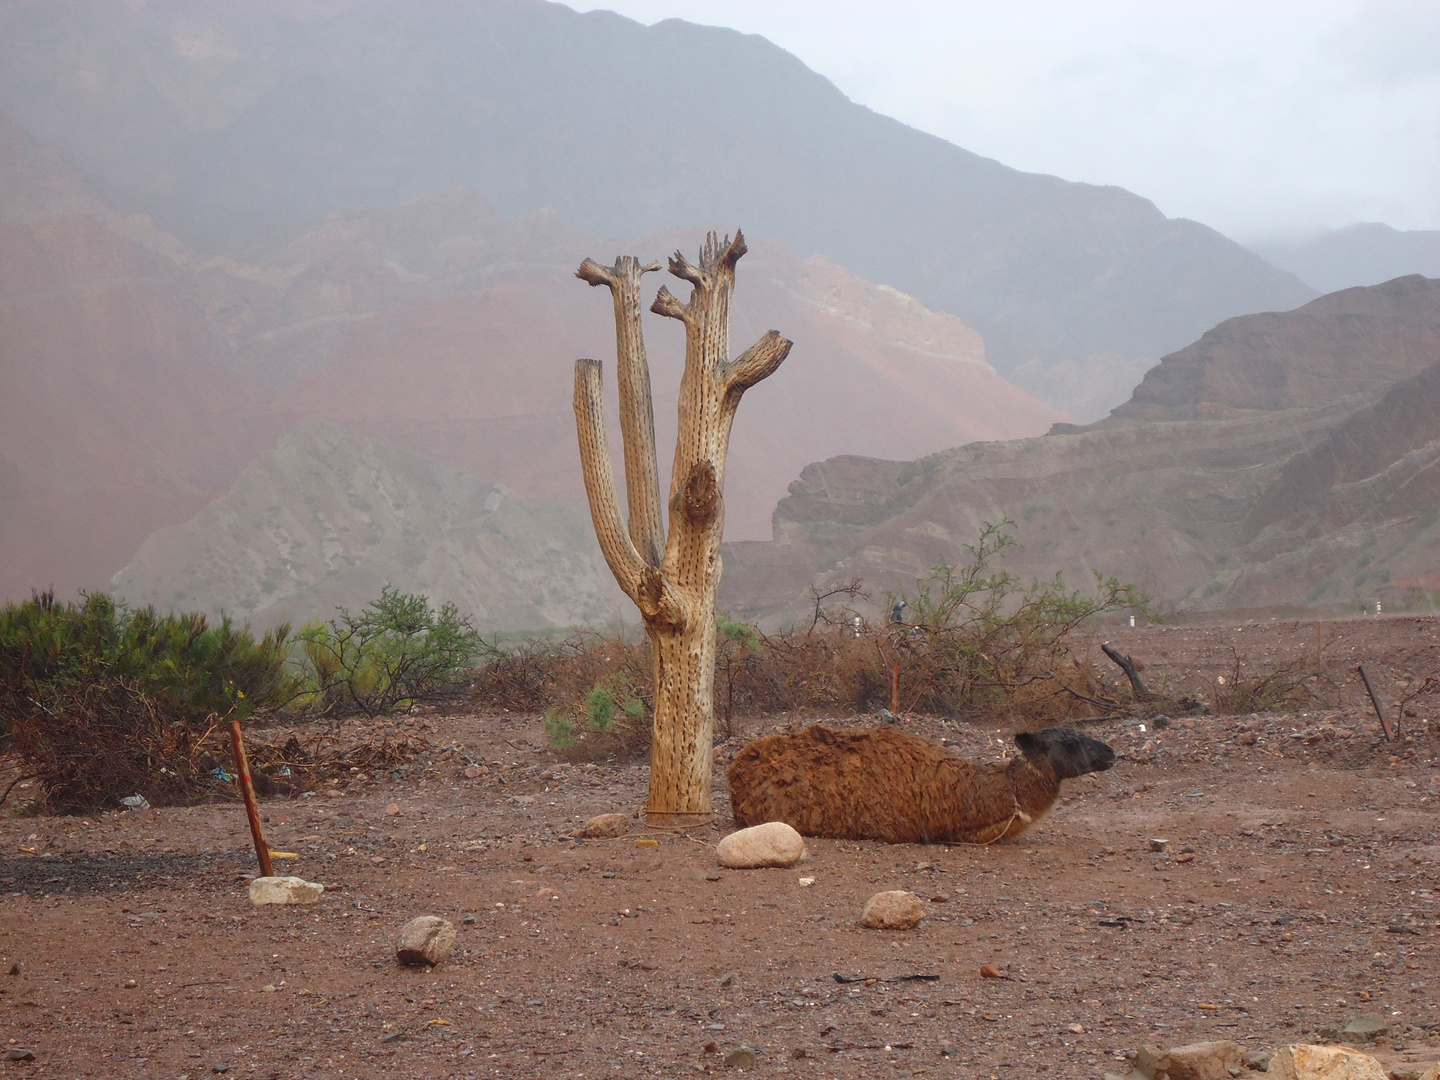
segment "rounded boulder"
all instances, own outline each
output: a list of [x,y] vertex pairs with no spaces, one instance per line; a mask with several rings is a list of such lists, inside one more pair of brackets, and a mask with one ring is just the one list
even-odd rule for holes
[[401,964],[437,966],[451,955],[457,940],[457,933],[454,925],[447,920],[436,916],[421,916],[412,919],[402,926],[395,943],[395,954]]
[[717,847],[717,857],[721,866],[734,869],[747,869],[773,867],[784,868],[794,866],[804,855],[804,840],[792,826],[783,822],[773,821],[739,830],[724,837]]

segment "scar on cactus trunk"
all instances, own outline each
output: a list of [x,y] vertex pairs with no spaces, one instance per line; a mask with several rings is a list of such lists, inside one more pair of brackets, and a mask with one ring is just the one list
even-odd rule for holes
[[641,328],[641,276],[660,267],[625,255],[606,268],[587,258],[576,272],[581,281],[610,288],[614,307],[628,519],[622,522],[604,425],[600,362],[587,358],[575,362],[575,403],[582,470],[599,545],[616,581],[640,610],[654,655],[654,707],[648,816],[672,822],[690,818],[703,820],[711,811],[716,589],[721,575],[720,544],[723,530],[725,465],[733,417],[745,390],[775,372],[792,345],[772,329],[734,361],[728,359],[730,312],[736,263],[748,250],[739,230],[733,239],[708,235],[696,266],[678,252],[669,260],[669,272],[692,285],[690,300],[683,304],[662,285],[650,311],[683,322],[686,335],[686,356],[678,403],[679,424],[668,504],[668,530],[662,520],[650,381]]

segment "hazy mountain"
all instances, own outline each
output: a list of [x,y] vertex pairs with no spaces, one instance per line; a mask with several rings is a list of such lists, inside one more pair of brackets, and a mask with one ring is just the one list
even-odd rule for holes
[[430,596],[437,604],[452,600],[484,630],[604,624],[619,618],[625,601],[602,559],[587,514],[572,505],[523,499],[512,491],[331,425],[307,422],[249,464],[227,491],[188,521],[156,531],[114,579],[114,591],[133,604],[212,612],[227,611],[264,625],[332,616],[337,605],[357,610],[387,585]]
[[0,118],[0,552],[0,597],[16,597],[53,584],[64,591],[103,584],[156,526],[187,518],[226,485],[246,459],[278,434],[257,394],[233,369],[223,323],[213,322],[203,275],[189,280],[174,251],[180,246],[142,220],[126,219],[94,199],[72,167]]
[[508,220],[548,206],[586,233],[628,237],[706,222],[785,239],[800,257],[816,255],[959,316],[984,335],[992,364],[1059,406],[1090,419],[1122,399],[1137,369],[1231,315],[1294,307],[1315,292],[1202,224],[1165,218],[1150,202],[1125,191],[1021,173],[859,107],[793,57],[760,38],[671,20],[649,28],[607,12],[584,14],[532,0],[311,0],[307,2],[171,0],[115,4],[105,0],[0,1],[0,107],[94,178],[119,208],[147,213],[196,250],[222,250],[250,261],[302,225],[358,204],[392,208],[458,183],[472,185]]
[[1324,297],[1293,312],[1237,318],[1162,361],[1113,417],[1084,429],[1063,425],[1049,437],[969,445],[907,463],[844,456],[808,466],[776,509],[774,542],[729,544],[721,601],[739,615],[780,619],[803,612],[807,587],[860,574],[875,589],[907,587],[940,562],[960,562],[983,522],[1013,518],[1023,546],[1005,564],[1023,577],[1047,577],[1060,568],[1073,584],[1085,584],[1092,570],[1142,583],[1161,598],[1196,608],[1287,603],[1346,604],[1382,594],[1417,600],[1440,564],[1440,281],[1411,277]]
[[[25,596],[32,587],[102,587],[154,530],[184,522],[230,486],[255,455],[302,419],[329,420],[535,499],[559,498],[583,509],[571,400],[574,358],[614,356],[610,299],[573,278],[580,259],[633,251],[651,259],[701,241],[699,228],[630,242],[590,238],[547,211],[508,221],[468,188],[453,188],[387,211],[347,210],[290,239],[261,264],[194,253],[141,218],[121,216],[92,195],[74,168],[0,118],[0,542],[0,596]],[[735,329],[737,351],[773,325],[796,342],[782,371],[750,395],[736,422],[727,494],[729,534],[741,538],[767,535],[772,507],[805,462],[846,450],[909,457],[965,440],[1039,433],[1064,416],[994,374],[978,334],[954,315],[931,312],[909,296],[862,280],[819,257],[799,259],[781,242],[752,237],[752,253],[741,263]],[[648,328],[661,439],[672,439],[682,342],[678,324],[653,317]],[[199,603],[204,590],[182,586]]]
[[1381,283],[1397,277],[1417,274],[1429,277],[1440,277],[1440,231],[1401,231],[1380,223],[1362,223],[1304,238],[1278,238],[1250,243],[1249,247],[1276,266],[1289,271],[1305,282],[1325,292]]

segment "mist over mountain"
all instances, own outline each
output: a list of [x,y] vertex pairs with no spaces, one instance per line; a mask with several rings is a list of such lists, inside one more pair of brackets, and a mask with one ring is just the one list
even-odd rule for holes
[[[304,420],[324,421],[485,482],[509,489],[528,504],[557,499],[585,515],[572,408],[574,358],[614,356],[610,298],[574,279],[581,258],[637,252],[651,259],[701,241],[698,228],[624,242],[589,237],[547,210],[509,221],[469,188],[456,187],[384,212],[352,208],[288,239],[259,264],[193,252],[145,218],[121,215],[97,198],[74,167],[0,116],[0,543],[0,596],[24,596],[34,587],[104,588],[153,532],[196,518],[190,536],[208,535],[219,551],[232,543],[200,509],[230,488],[256,455]],[[890,288],[870,284],[818,256],[800,260],[782,241],[754,237],[740,271],[734,330],[737,344],[778,326],[796,343],[788,362],[738,414],[726,522],[733,537],[768,536],[772,507],[806,462],[847,450],[885,455],[920,455],[963,440],[1037,434],[1065,416],[996,375],[975,329]],[[291,594],[242,589],[230,576],[191,573],[169,540],[124,586],[149,600],[185,593],[187,603],[256,612]],[[672,441],[683,338],[677,323],[647,318],[660,439]],[[404,561],[390,564],[400,588],[459,588],[463,579],[436,573],[425,579]],[[261,472],[278,486],[264,507],[297,504],[296,473],[273,468]],[[357,568],[323,586],[327,599],[371,578]],[[359,560],[391,558],[384,546],[360,545],[351,552]],[[502,593],[521,571],[511,566],[495,579]],[[291,593],[318,585],[299,570]]]
[[629,237],[710,222],[784,238],[801,257],[817,254],[874,282],[890,285],[977,328],[997,370],[1083,420],[1099,416],[1123,398],[1144,366],[1234,314],[1291,308],[1315,295],[1309,287],[1200,223],[1166,219],[1149,201],[1125,191],[1019,172],[857,106],[798,60],[760,38],[671,20],[649,28],[606,12],[584,14],[532,0],[441,0],[420,5],[391,0],[312,0],[306,3],[156,0],[118,6],[101,0],[0,3],[0,108],[82,169],[119,210],[145,213],[192,248],[258,261],[299,228],[356,205],[391,208],[463,182],[512,220],[548,206],[580,231]]
[[1358,286],[1375,285],[1397,277],[1417,274],[1432,278],[1440,276],[1440,231],[1413,230],[1401,231],[1380,223],[1361,223],[1304,238],[1279,238],[1251,243],[1251,248],[1274,265],[1289,271],[1308,284],[1327,292]]

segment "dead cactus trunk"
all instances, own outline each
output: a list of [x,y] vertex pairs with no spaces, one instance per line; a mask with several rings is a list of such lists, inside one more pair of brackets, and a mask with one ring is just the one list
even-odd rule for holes
[[683,304],[662,286],[650,309],[683,322],[686,333],[686,357],[679,398],[679,426],[668,504],[668,536],[661,515],[650,381],[641,328],[641,275],[659,267],[625,255],[606,268],[587,258],[576,271],[579,279],[611,289],[615,314],[620,405],[629,524],[622,524],[604,425],[600,362],[584,358],[575,364],[575,403],[582,470],[599,545],[622,590],[637,604],[654,649],[654,707],[648,813],[653,818],[703,817],[711,811],[714,673],[716,652],[715,593],[721,574],[720,546],[724,521],[724,471],[733,417],[744,391],[777,370],[792,345],[772,329],[735,361],[728,360],[730,309],[736,263],[748,250],[738,230],[733,240],[709,234],[696,266],[678,252],[669,261],[670,272],[693,286],[689,302]]

